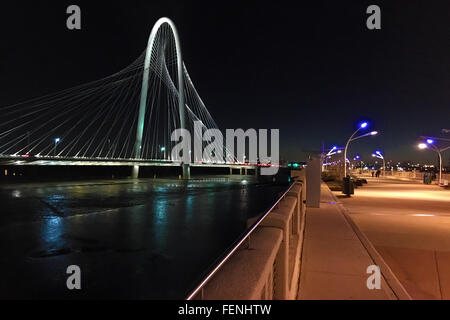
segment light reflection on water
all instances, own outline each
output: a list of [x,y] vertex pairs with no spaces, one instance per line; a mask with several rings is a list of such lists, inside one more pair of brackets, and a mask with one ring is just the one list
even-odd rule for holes
[[44,242],[44,246],[52,246],[57,245],[61,238],[64,233],[64,219],[56,216],[52,216],[54,217],[49,217],[44,219],[42,227],[41,237],[43,242]]
[[[64,264],[69,263],[82,265],[91,280],[95,279],[83,293],[86,297],[105,298],[183,298],[205,271],[245,230],[247,219],[261,213],[275,201],[280,191],[286,188],[267,185],[258,185],[253,182],[231,182],[224,179],[216,181],[153,181],[126,183],[94,184],[63,186],[41,186],[25,191],[18,189],[3,195],[0,188],[0,197],[6,197],[2,211],[3,226],[0,235],[0,245],[4,258],[0,271],[11,280],[4,286],[9,294],[15,293],[17,297],[27,297],[27,291],[19,291],[14,284],[20,281],[20,274],[16,272],[18,264],[30,275],[30,287],[39,288],[39,295],[43,298],[63,297],[69,295],[53,273],[60,272],[65,276]],[[37,267],[42,274],[32,277]],[[33,263],[28,262],[31,255]],[[20,193],[20,198],[13,196]]]
[[184,214],[186,224],[190,223],[192,216],[194,212],[195,198],[192,194],[188,194],[186,197],[186,203],[185,216]]
[[163,198],[164,199],[160,199],[154,203],[153,215],[154,219],[153,226],[154,224],[154,234],[155,246],[163,249],[166,245],[168,222],[167,218],[168,210],[167,206],[168,204],[167,200]]
[[21,191],[19,190],[14,190],[12,193],[12,197],[15,198],[20,198],[21,196]]

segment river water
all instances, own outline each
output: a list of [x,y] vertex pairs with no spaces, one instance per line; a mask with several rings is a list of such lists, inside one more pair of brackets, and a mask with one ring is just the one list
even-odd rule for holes
[[[61,182],[0,185],[0,298],[123,299],[183,299],[202,278],[204,274],[246,229],[246,219],[264,213],[287,187],[259,183],[249,178],[232,178],[218,177],[184,181],[157,179]],[[78,265],[81,270],[81,290],[67,290],[66,281],[69,276],[66,272],[69,265]]]

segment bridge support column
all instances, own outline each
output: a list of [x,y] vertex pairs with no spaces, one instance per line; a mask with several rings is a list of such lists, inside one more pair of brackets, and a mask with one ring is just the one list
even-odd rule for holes
[[233,174],[233,170],[230,166],[229,170],[229,174],[232,175]]
[[189,164],[182,164],[183,175],[183,179],[188,180],[186,179],[190,179],[190,168]]
[[139,166],[135,165],[135,167],[134,165],[132,169],[132,173],[131,175],[132,179],[138,179],[139,175]]

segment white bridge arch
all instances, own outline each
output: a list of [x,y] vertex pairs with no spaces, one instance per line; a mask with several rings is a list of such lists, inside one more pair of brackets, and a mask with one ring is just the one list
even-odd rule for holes
[[[183,72],[183,61],[180,42],[178,32],[173,21],[166,17],[163,17],[158,20],[153,27],[148,40],[148,44],[146,50],[143,75],[138,121],[137,127],[135,153],[137,158],[141,158],[142,141],[145,121],[145,117],[147,106],[147,99],[149,84],[149,78],[151,59],[157,34],[160,29],[164,24],[168,25],[174,38],[176,51],[177,61],[178,95],[178,105],[180,117],[180,129],[185,129],[185,110],[184,95]],[[189,164],[183,164],[183,178],[189,178]],[[134,166],[132,177],[137,179],[139,172],[139,166]]]

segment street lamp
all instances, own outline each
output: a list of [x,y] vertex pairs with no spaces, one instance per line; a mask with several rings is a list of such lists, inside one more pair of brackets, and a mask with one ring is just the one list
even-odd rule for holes
[[334,154],[334,151],[337,150],[337,146],[333,146],[330,150],[326,155],[326,156],[330,156],[330,155]]
[[352,160],[354,161],[353,165],[349,159],[348,160],[349,166],[351,166],[353,170],[355,167],[355,163],[357,164],[360,159],[360,156],[359,155],[355,155]]
[[56,150],[57,144],[62,140],[59,138],[60,137],[54,139],[54,155],[56,158]]
[[372,153],[372,157],[376,157],[377,158],[382,159],[383,163],[383,175],[385,175],[386,170],[385,159],[381,152],[380,151],[376,151],[373,155]]
[[444,148],[441,149],[435,146],[435,142],[433,139],[429,138],[426,141],[426,143],[420,143],[418,146],[418,148],[423,150],[429,148],[434,151],[438,153],[439,157],[439,185],[443,184],[442,183],[442,152],[447,150],[450,149],[450,146],[448,146]]
[[161,157],[165,160],[165,154],[166,148],[164,146],[160,146],[159,148],[161,153]]
[[378,132],[377,131],[373,131],[356,137],[354,136],[362,129],[364,129],[369,126],[367,122],[362,122],[364,123],[361,123],[358,129],[351,135],[346,144],[345,150],[344,153],[344,179],[347,175],[347,163],[346,165],[347,157],[347,150],[350,143],[352,141],[368,136],[373,136],[378,134]]
[[325,155],[325,151],[324,150],[321,154],[322,164],[322,171],[324,171],[325,162],[327,158],[328,160],[333,155],[342,153],[342,147],[333,146]]

